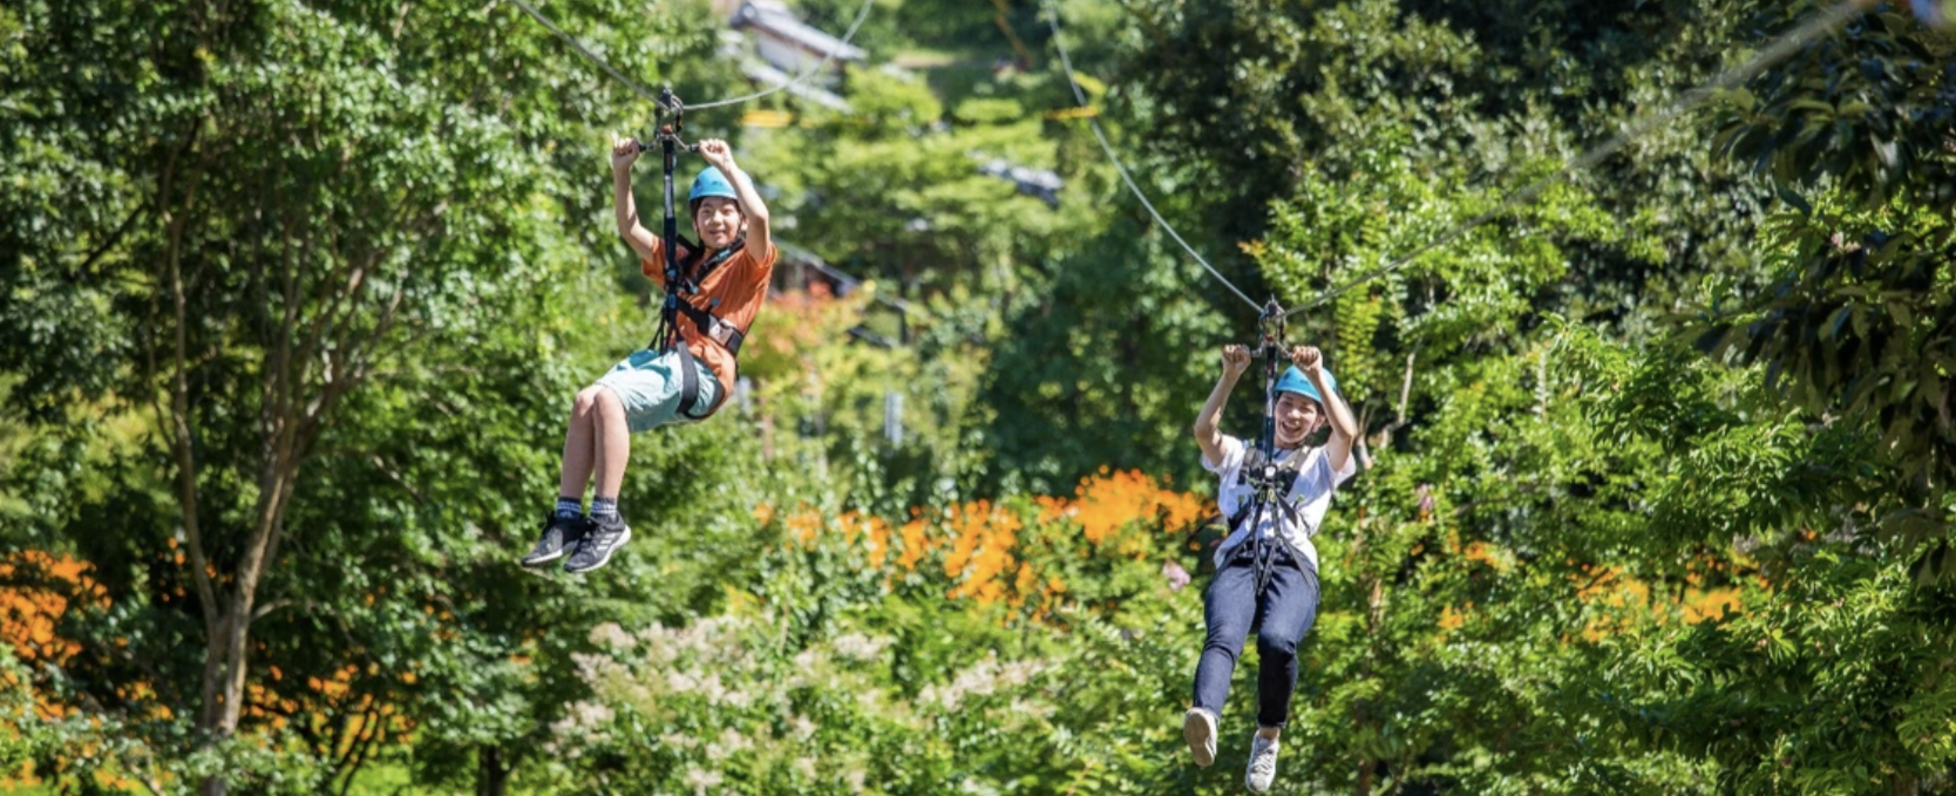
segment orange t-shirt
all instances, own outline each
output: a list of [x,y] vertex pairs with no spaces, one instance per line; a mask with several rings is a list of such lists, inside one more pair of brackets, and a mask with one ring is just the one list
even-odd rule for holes
[[[715,268],[700,285],[700,292],[689,296],[682,294],[681,299],[719,318],[722,322],[733,325],[743,336],[747,334],[765,300],[778,250],[770,244],[767,251],[758,253],[751,247],[745,247]],[[720,381],[722,401],[736,385],[736,357],[709,337],[684,312],[677,314],[677,323],[694,356],[704,362]],[[641,261],[642,272],[664,290],[664,268],[653,263],[663,259],[663,241],[654,237],[654,259]]]

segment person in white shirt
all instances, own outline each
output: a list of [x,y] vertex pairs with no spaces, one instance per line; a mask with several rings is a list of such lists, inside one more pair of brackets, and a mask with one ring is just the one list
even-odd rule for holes
[[[1319,528],[1335,489],[1356,472],[1351,449],[1359,428],[1350,407],[1337,395],[1335,378],[1323,366],[1323,356],[1316,347],[1298,346],[1289,351],[1292,363],[1276,384],[1274,455],[1267,463],[1255,444],[1221,433],[1216,422],[1230,393],[1251,362],[1246,347],[1232,344],[1223,349],[1223,372],[1192,428],[1202,452],[1204,468],[1220,477],[1218,503],[1231,528],[1215,555],[1217,572],[1205,596],[1206,641],[1194,677],[1194,704],[1184,716],[1184,734],[1199,767],[1214,763],[1218,720],[1238,657],[1252,628],[1256,629],[1259,660],[1257,730],[1253,736],[1246,783],[1253,792],[1266,792],[1274,781],[1277,750],[1297,677],[1296,649],[1314,621],[1319,601],[1318,560],[1311,538]],[[1276,475],[1281,504],[1251,511],[1258,473]],[[1327,423],[1331,430],[1323,447],[1305,447],[1305,440]]]

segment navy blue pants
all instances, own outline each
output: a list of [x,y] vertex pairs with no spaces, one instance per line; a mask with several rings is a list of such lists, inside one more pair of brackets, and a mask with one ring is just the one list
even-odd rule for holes
[[1313,565],[1294,556],[1280,542],[1276,542],[1275,561],[1263,594],[1256,593],[1255,543],[1247,541],[1232,550],[1207,590],[1205,613],[1207,636],[1194,679],[1194,704],[1220,717],[1234,671],[1248,635],[1256,629],[1259,661],[1257,722],[1262,727],[1284,727],[1298,672],[1295,652],[1314,622],[1319,602],[1319,581]]

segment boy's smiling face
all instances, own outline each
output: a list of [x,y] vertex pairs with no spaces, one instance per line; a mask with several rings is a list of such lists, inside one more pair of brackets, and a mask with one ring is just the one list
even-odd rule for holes
[[1292,449],[1300,447],[1307,436],[1318,428],[1323,419],[1323,409],[1316,401],[1297,393],[1281,392],[1278,396],[1275,415],[1276,427],[1275,440],[1279,448]]
[[705,197],[699,200],[694,210],[694,226],[703,246],[716,250],[726,248],[744,232],[745,217],[737,200],[721,197]]

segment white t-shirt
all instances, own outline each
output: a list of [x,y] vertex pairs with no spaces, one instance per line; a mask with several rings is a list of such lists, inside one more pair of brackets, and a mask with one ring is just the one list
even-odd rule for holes
[[[1267,538],[1274,537],[1283,540],[1295,554],[1311,562],[1315,570],[1318,562],[1316,551],[1310,540],[1320,526],[1336,488],[1355,474],[1355,456],[1348,455],[1343,468],[1334,471],[1323,448],[1312,448],[1302,451],[1278,449],[1275,461],[1282,464],[1298,454],[1305,457],[1285,499],[1297,508],[1297,520],[1277,506],[1268,507],[1257,530]],[[1241,440],[1224,434],[1222,439],[1220,464],[1212,467],[1204,456],[1203,469],[1221,476],[1218,494],[1218,507],[1226,520],[1248,503],[1254,494],[1253,485],[1239,482],[1238,475],[1249,447]],[[1215,553],[1214,561],[1220,568],[1230,551],[1250,538],[1253,517],[1246,514],[1239,527],[1233,528]]]

